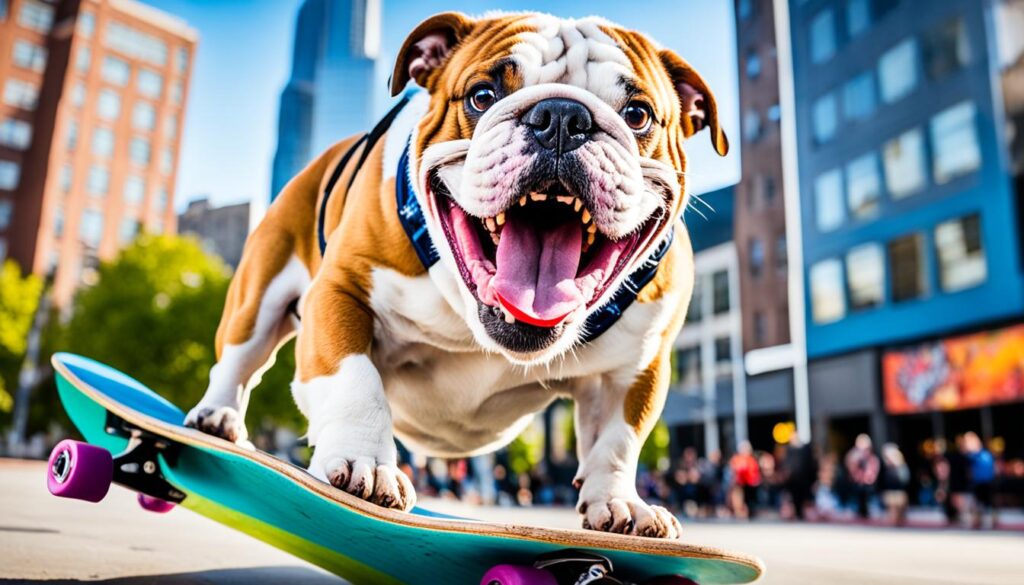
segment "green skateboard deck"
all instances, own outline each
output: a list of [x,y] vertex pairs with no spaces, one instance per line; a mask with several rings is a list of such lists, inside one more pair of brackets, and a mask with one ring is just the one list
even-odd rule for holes
[[[58,458],[59,444],[51,458],[51,490],[80,486],[87,467],[95,470],[103,491],[96,497],[71,493],[62,495],[95,501],[103,497],[111,480],[146,495],[168,501],[243,532],[319,566],[357,584],[430,584],[475,585],[494,564],[531,565],[538,556],[568,549],[601,555],[613,563],[615,577],[637,583],[661,575],[682,575],[702,585],[754,582],[764,572],[759,559],[687,543],[579,530],[565,530],[482,522],[437,514],[418,508],[409,513],[388,510],[361,500],[312,477],[306,471],[266,453],[246,448],[183,426],[184,412],[126,374],[87,358],[62,352],[52,357],[60,398],[69,416],[88,444],[77,447],[99,452],[109,463],[92,464],[82,454],[78,470],[66,451]],[[114,456],[111,467],[109,455],[94,447],[101,447]]]

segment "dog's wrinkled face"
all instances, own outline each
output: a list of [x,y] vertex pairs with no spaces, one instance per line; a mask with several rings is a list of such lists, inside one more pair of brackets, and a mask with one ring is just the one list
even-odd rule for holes
[[429,18],[414,31],[401,50],[393,78],[395,93],[412,77],[431,93],[430,108],[413,138],[414,180],[442,258],[461,275],[461,293],[468,307],[465,317],[479,343],[521,363],[541,363],[569,349],[584,332],[586,317],[606,302],[632,270],[646,260],[685,206],[683,141],[704,126],[710,127],[714,148],[724,156],[728,144],[718,125],[715,103],[703,80],[682,59],[642,36],[598,19],[566,20],[539,14],[498,15],[475,20],[454,12]]

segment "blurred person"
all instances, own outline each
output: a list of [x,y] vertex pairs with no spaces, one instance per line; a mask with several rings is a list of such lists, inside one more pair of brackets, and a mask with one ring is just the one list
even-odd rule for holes
[[908,503],[907,489],[910,481],[910,471],[903,454],[894,443],[885,443],[882,448],[882,468],[879,482],[882,494],[882,501],[889,515],[891,523],[896,526],[905,525]]
[[499,463],[494,466],[492,474],[493,475],[497,490],[496,501],[499,506],[506,507],[513,505],[516,494],[516,486],[511,480],[505,466]]
[[714,517],[719,515],[719,511],[724,505],[723,485],[724,481],[724,470],[722,464],[722,455],[720,450],[712,450],[707,457],[698,460],[698,498],[699,512],[702,517]]
[[762,480],[757,492],[757,505],[758,509],[778,510],[780,506],[780,495],[784,479],[782,471],[777,464],[778,459],[770,452],[761,452],[756,456]]
[[959,434],[955,439],[955,447],[946,454],[949,468],[949,499],[947,511],[947,519],[949,524],[956,524],[960,522],[963,511],[966,507],[966,502],[970,490],[969,461],[966,452],[965,437]]
[[825,518],[833,516],[841,507],[835,491],[838,463],[836,454],[830,453],[822,457],[817,476],[817,487],[814,491],[814,507],[818,515]]
[[973,525],[977,530],[983,527],[983,516],[989,514],[992,527],[995,527],[996,517],[993,499],[996,474],[994,457],[975,432],[969,432],[964,435],[964,445],[969,464],[969,478],[971,491],[974,500],[972,509]]
[[698,466],[698,458],[696,449],[692,447],[687,447],[678,461],[672,476],[673,498],[678,508],[688,516],[696,515],[695,511],[699,504],[699,492],[700,473]]
[[760,468],[757,460],[754,456],[752,447],[749,441],[742,441],[739,445],[736,452],[730,460],[729,465],[733,479],[733,484],[730,496],[733,513],[737,518],[747,519],[755,517],[757,512],[757,491],[762,482]]
[[516,501],[519,506],[528,507],[533,505],[533,493],[531,487],[531,476],[527,473],[522,473],[518,475],[518,488],[516,494]]
[[818,466],[811,445],[803,443],[799,436],[795,432],[790,441],[784,462],[785,474],[784,489],[788,494],[792,503],[794,516],[799,520],[804,520],[807,503],[812,499],[812,490],[818,474]]
[[845,457],[845,466],[853,489],[857,507],[857,513],[860,518],[867,520],[870,516],[870,505],[880,468],[880,463],[872,448],[872,440],[866,433],[858,435],[853,446]]

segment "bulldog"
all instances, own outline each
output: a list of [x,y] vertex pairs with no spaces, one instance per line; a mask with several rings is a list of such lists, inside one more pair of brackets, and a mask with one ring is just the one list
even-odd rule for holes
[[296,335],[297,369],[291,392],[308,421],[308,441],[314,448],[309,472],[344,491],[384,507],[407,510],[415,504],[414,487],[397,466],[396,435],[412,452],[441,457],[474,456],[506,446],[543,409],[559,396],[574,399],[579,468],[573,484],[579,489],[578,509],[584,528],[665,538],[679,537],[681,525],[669,511],[643,502],[634,486],[638,454],[662,410],[670,378],[670,353],[691,296],[694,270],[691,247],[681,215],[686,205],[684,141],[706,127],[718,155],[729,149],[708,85],[686,61],[643,35],[598,18],[562,19],[542,14],[491,14],[481,18],[443,12],[419,24],[400,48],[391,81],[391,94],[400,95],[411,80],[418,85],[371,135],[348,138],[323,153],[286,186],[249,238],[229,290],[216,338],[216,359],[205,395],[187,416],[187,424],[233,441],[247,440],[244,416],[250,393],[284,341]]

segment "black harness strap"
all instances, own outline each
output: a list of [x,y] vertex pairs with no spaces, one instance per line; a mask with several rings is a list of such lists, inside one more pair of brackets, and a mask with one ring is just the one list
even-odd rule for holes
[[325,231],[325,218],[328,201],[335,186],[352,157],[361,145],[365,145],[355,167],[350,175],[346,190],[346,194],[350,191],[355,179],[366,160],[378,141],[388,130],[396,117],[411,99],[413,92],[407,92],[393,108],[385,115],[369,133],[361,137],[356,143],[352,145],[334,169],[324,191],[320,207],[318,222],[318,238],[321,256],[325,255],[327,243]]

